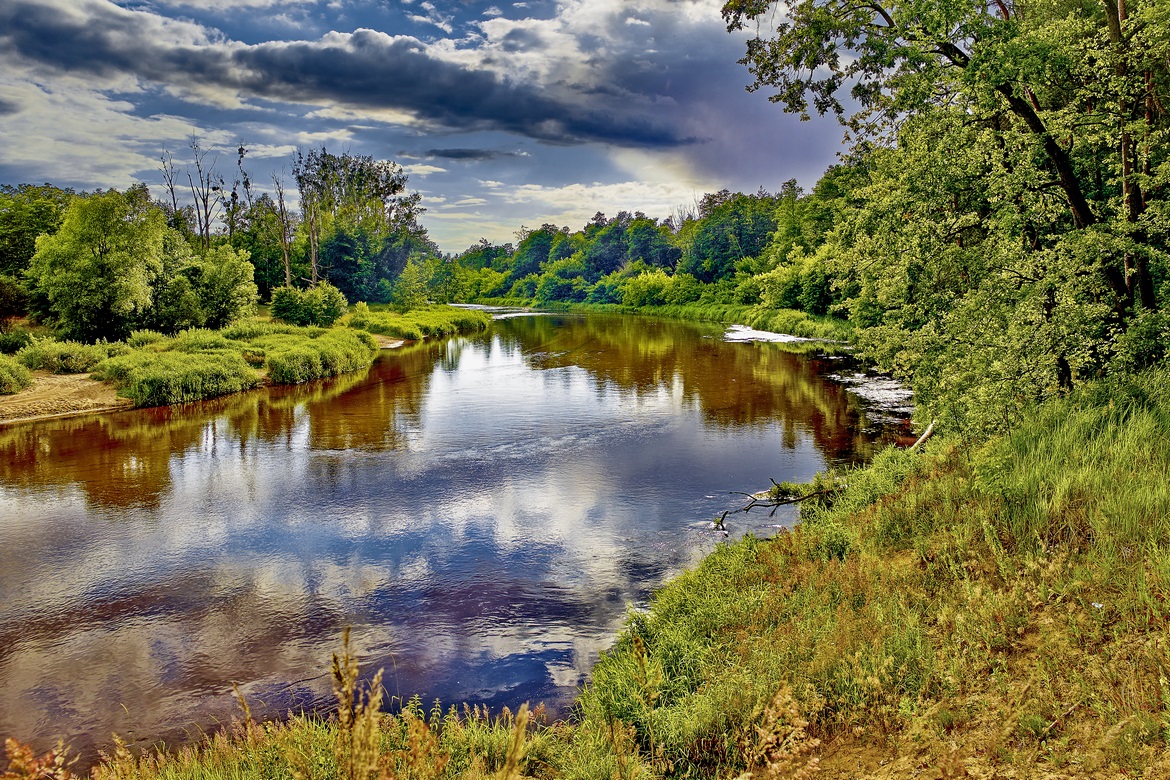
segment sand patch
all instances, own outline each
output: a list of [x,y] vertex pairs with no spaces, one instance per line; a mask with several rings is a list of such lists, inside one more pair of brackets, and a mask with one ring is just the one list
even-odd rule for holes
[[129,399],[118,397],[112,385],[89,378],[87,374],[73,375],[58,375],[34,371],[34,381],[30,387],[14,395],[0,396],[0,425],[23,421],[102,412],[129,408],[134,405]]

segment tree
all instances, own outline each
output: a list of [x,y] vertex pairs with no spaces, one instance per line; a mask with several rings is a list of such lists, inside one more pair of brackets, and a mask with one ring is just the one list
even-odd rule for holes
[[40,237],[28,273],[29,282],[47,297],[50,311],[66,335],[89,341],[101,338],[115,339],[127,336],[133,315],[151,304],[151,280],[162,271],[163,240],[166,226],[164,213],[151,202],[145,185],[138,185],[123,192],[112,190],[73,200],[65,210],[61,226],[57,233]]
[[[197,229],[203,252],[209,251],[211,245],[212,225],[220,216],[224,203],[224,180],[216,171],[217,156],[207,160],[208,150],[202,148],[196,136],[192,135],[189,146],[192,151],[192,160],[195,176],[188,168],[187,177],[193,201]],[[164,161],[164,178],[171,184],[169,174],[165,171],[169,161]]]
[[40,185],[22,184],[15,187],[8,185],[0,186],[0,274],[15,276],[23,274],[36,250],[36,240],[39,235],[54,233],[60,225],[65,208],[75,196],[73,189],[61,189],[48,184]]
[[800,0],[785,7],[775,28],[764,28],[776,4],[757,0],[732,0],[723,6],[730,29],[761,25],[743,60],[755,77],[754,89],[767,88],[788,111],[835,113],[854,135],[858,177],[847,182],[848,196],[836,199],[826,246],[818,251],[862,330],[861,339],[872,358],[913,378],[920,403],[962,424],[1003,426],[1016,408],[1112,370],[1128,341],[1126,331],[1166,305],[1158,287],[1170,267],[1166,194],[1170,185],[1170,120],[1164,107],[1170,103],[1170,11],[1153,0],[1048,0],[849,3],[844,0]]
[[[1000,135],[1015,135],[1033,147],[1050,182],[1034,184],[1061,190],[1072,228],[1088,229],[1117,213],[1133,227],[1127,231],[1140,243],[1150,244],[1139,226],[1149,204],[1142,180],[1149,184],[1157,163],[1151,141],[1167,132],[1167,61],[1156,54],[1167,46],[1166,10],[1157,3],[1134,0],[1103,0],[1093,3],[994,0],[990,3],[961,0],[925,4],[907,0],[858,4],[845,0],[801,0],[788,6],[772,38],[751,38],[743,61],[756,78],[752,88],[774,88],[773,101],[783,103],[786,110],[807,116],[810,98],[819,113],[834,112],[858,135],[878,135],[891,130],[899,119],[948,104],[986,118]],[[1137,299],[1145,309],[1157,308],[1146,248],[1136,248],[1099,269],[1118,298],[1119,312]],[[722,8],[730,31],[771,14],[773,2],[730,0]],[[1091,178],[1105,174],[1119,185],[1121,199],[1100,191]],[[848,116],[838,93],[847,83],[861,109]],[[1090,203],[1092,192],[1105,197]],[[1082,155],[1092,164],[1077,164]]]
[[232,322],[255,312],[259,292],[254,281],[254,267],[248,260],[248,253],[223,244],[209,252],[202,260],[199,282],[199,297],[205,316],[206,327],[221,328]]
[[311,275],[310,283],[316,285],[318,278],[322,236],[336,222],[351,228],[359,228],[373,235],[384,235],[417,226],[414,221],[421,211],[419,194],[404,195],[408,175],[394,162],[376,160],[370,156],[358,156],[347,153],[333,155],[323,147],[305,153],[298,150],[293,171],[300,194],[303,226],[307,236]]

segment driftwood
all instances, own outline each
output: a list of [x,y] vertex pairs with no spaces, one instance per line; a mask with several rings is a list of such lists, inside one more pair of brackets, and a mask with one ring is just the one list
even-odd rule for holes
[[924,432],[912,446],[908,448],[908,451],[913,451],[916,449],[932,436],[936,420],[932,419],[926,430]]
[[[749,493],[738,491],[732,491],[731,495],[740,495],[748,497],[748,503],[738,509],[724,511],[719,518],[713,520],[713,529],[726,533],[725,523],[727,516],[733,512],[748,512],[758,506],[770,507],[769,517],[773,516],[780,506],[795,504],[814,497],[840,492],[849,486],[843,483],[824,489],[814,491],[801,496],[772,497],[770,493]],[[935,425],[938,420],[932,419],[927,428],[923,433],[907,451],[914,451],[933,435]],[[780,486],[775,480],[770,478],[773,485],[779,490]]]

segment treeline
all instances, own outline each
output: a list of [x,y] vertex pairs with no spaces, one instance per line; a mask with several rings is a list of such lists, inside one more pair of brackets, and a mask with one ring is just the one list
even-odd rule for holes
[[664,220],[651,219],[641,212],[620,212],[612,219],[599,212],[579,231],[547,224],[536,230],[521,229],[518,244],[494,245],[484,240],[457,256],[453,284],[459,295],[481,300],[504,299],[531,301],[541,305],[563,302],[609,304],[642,307],[703,303],[749,305],[801,310],[810,314],[847,316],[847,291],[836,289],[822,259],[812,257],[841,213],[842,181],[852,174],[847,166],[837,166],[807,195],[792,179],[776,195],[761,189],[750,196],[725,190],[705,195],[691,208],[684,208]]
[[142,328],[171,334],[190,327],[218,328],[253,312],[258,302],[275,300],[281,317],[298,324],[330,324],[354,301],[393,302],[403,311],[444,296],[439,251],[417,219],[421,211],[418,194],[406,194],[407,174],[393,162],[317,149],[296,155],[291,178],[298,194],[296,210],[288,204],[283,174],[274,175],[268,191],[260,193],[245,168],[246,148],[238,148],[235,179],[229,184],[217,171],[214,158],[192,140],[190,164],[180,167],[169,154],[162,157],[162,196],[154,198],[146,185],[88,193],[46,185],[0,186],[0,331],[7,332],[12,318],[27,315],[64,337],[86,341],[122,339]]

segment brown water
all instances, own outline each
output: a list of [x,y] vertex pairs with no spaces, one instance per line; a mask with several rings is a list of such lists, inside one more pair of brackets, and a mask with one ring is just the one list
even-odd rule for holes
[[[306,387],[263,390],[200,404],[0,428],[0,736],[14,736],[44,749],[62,737],[88,760],[116,731],[135,745],[181,741],[235,715],[234,681],[263,715],[316,707],[328,702],[328,660],[348,624],[366,669],[384,668],[389,694],[497,706],[543,701],[562,713],[628,610],[718,541],[709,519],[744,502],[729,492],[767,487],[769,477],[802,481],[828,465],[863,461],[901,426],[887,417],[877,420],[858,397],[827,377],[841,361],[792,354],[776,344],[726,343],[719,327],[611,316],[533,316],[496,321],[489,334],[386,351],[368,372]],[[790,510],[732,516],[728,526],[765,535],[794,519]]]

